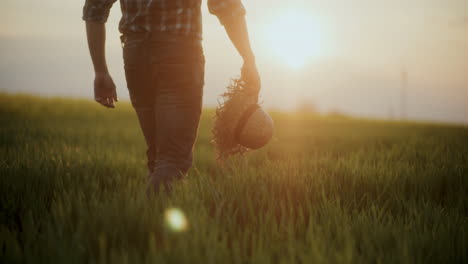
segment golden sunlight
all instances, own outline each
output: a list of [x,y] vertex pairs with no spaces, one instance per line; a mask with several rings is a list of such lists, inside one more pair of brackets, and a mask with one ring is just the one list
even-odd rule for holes
[[299,9],[291,9],[281,14],[270,22],[265,30],[269,47],[274,54],[284,63],[285,63],[292,68],[297,69],[303,66],[313,57],[319,55],[320,51],[319,43],[320,41],[320,36],[317,25],[312,18],[311,15]]

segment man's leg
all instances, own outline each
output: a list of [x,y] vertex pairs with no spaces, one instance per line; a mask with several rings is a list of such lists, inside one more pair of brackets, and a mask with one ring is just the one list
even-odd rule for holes
[[123,53],[124,58],[126,78],[132,104],[137,114],[141,129],[144,135],[147,146],[147,164],[150,175],[153,170],[155,165],[157,153],[156,136],[156,116],[155,109],[157,84],[155,81],[155,73],[151,67],[150,61],[148,57],[147,39],[143,36],[135,36],[125,41]]
[[196,140],[202,105],[202,99],[204,80],[204,57],[200,42],[189,42],[161,43],[157,42],[153,46],[156,50],[156,56],[154,62],[157,68],[158,87],[156,105],[156,118],[158,125],[157,138],[158,154],[152,179],[153,187],[157,189],[162,181],[168,191],[172,181],[184,176],[192,164],[192,150]]

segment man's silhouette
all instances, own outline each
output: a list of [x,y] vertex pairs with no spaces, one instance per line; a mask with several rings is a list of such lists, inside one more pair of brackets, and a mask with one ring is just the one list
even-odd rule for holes
[[[149,171],[149,190],[157,191],[161,183],[169,190],[172,181],[183,176],[192,165],[192,150],[196,137],[201,112],[204,81],[204,58],[202,46],[201,0],[120,0],[122,15],[119,27],[122,43],[127,84],[132,104],[137,114],[147,145],[147,164]],[[113,108],[117,99],[116,88],[107,68],[105,54],[105,25],[111,7],[116,0],[87,0],[83,9],[83,18],[86,22],[88,42],[95,73],[94,88],[95,100],[106,107]],[[245,10],[240,0],[208,0],[208,7],[211,13],[217,16],[244,61],[242,69],[242,79],[247,83],[251,93],[256,97],[260,88],[260,80],[253,53],[251,49],[245,19]]]

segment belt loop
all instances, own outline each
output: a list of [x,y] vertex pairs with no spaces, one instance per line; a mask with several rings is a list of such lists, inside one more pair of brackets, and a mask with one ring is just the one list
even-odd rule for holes
[[123,33],[120,37],[121,43],[121,47],[124,48],[126,39],[126,37]]

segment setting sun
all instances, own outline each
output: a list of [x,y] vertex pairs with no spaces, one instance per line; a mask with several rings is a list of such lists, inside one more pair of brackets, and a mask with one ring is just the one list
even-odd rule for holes
[[269,23],[265,30],[269,47],[274,54],[284,63],[293,68],[299,68],[303,66],[313,57],[318,55],[320,51],[319,45],[320,41],[318,26],[311,17],[311,15],[304,12],[299,9],[293,9],[295,10],[290,10],[280,15]]

